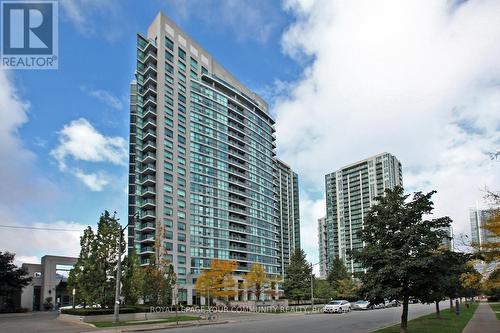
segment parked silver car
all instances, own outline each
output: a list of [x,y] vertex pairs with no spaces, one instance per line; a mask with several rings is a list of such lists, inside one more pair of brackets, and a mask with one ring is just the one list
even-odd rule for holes
[[335,300],[331,301],[323,307],[323,312],[326,313],[339,313],[350,312],[351,310],[351,304],[346,300]]
[[352,304],[352,309],[355,310],[369,310],[370,308],[370,302],[369,302],[365,300],[358,300]]

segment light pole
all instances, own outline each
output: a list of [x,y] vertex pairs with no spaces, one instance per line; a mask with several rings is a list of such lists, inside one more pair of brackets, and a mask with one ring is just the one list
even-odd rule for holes
[[[121,246],[123,238],[123,233],[126,228],[130,225],[128,222],[126,226],[122,228],[120,226],[120,232],[118,248],[118,253],[117,274],[116,281],[115,296],[114,313],[113,322],[118,324],[119,320],[119,312],[120,298],[121,276],[121,259],[122,253]],[[138,213],[137,211],[133,216],[134,220],[134,226],[135,224]]]
[[320,264],[319,262],[317,263],[311,263],[311,312],[313,312],[314,308],[314,280],[313,267],[316,265]]

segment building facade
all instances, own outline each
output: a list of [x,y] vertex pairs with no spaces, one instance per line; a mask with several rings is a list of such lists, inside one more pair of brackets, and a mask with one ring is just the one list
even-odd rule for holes
[[30,284],[23,288],[21,295],[20,306],[31,311],[37,311],[44,310],[44,302],[49,296],[52,300],[53,309],[63,306],[67,306],[72,304],[72,291],[67,289],[67,279],[70,271],[77,262],[78,258],[46,255],[41,258],[41,264],[22,263],[22,268],[25,268],[32,279]]
[[280,249],[283,257],[282,264],[282,272],[284,272],[290,261],[290,257],[295,249],[300,249],[300,228],[299,205],[299,199],[298,176],[288,165],[277,158],[278,182],[278,197],[281,240],[280,245]]
[[364,245],[357,235],[358,231],[362,229],[364,219],[369,209],[373,204],[377,196],[383,195],[385,189],[402,186],[402,166],[396,157],[388,153],[383,153],[346,166],[325,176],[326,200],[326,245],[327,271],[331,266],[334,257],[342,258],[350,273],[363,272],[363,267],[349,257],[348,250],[361,249]]
[[[173,264],[177,277],[179,301],[188,304],[201,302],[193,288],[197,277],[203,269],[208,269],[212,258],[237,260],[237,274],[248,272],[253,262],[261,264],[269,275],[282,275],[287,258],[283,256],[282,247],[299,246],[300,234],[298,223],[298,194],[296,173],[279,169],[276,158],[275,127],[266,102],[239,82],[170,19],[160,12],[149,28],[146,36],[137,35],[137,62],[136,79],[131,85],[130,128],[129,205],[129,250],[135,248],[143,265],[164,258]],[[286,192],[287,204],[280,205],[279,186]],[[288,219],[283,224],[279,215],[286,206]],[[235,299],[244,297],[241,293]]]
[[320,278],[322,279],[326,279],[328,274],[327,264],[328,260],[327,253],[327,242],[326,221],[326,217],[318,219],[318,234],[319,256]]
[[493,236],[489,231],[482,228],[488,220],[492,218],[496,212],[495,210],[491,209],[481,209],[477,206],[471,209],[470,207],[469,216],[471,228],[471,238],[473,243],[480,247],[489,242],[500,242],[498,238]]

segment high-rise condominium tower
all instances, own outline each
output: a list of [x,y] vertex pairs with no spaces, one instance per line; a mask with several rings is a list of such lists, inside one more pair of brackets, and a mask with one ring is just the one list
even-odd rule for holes
[[346,166],[325,176],[326,190],[326,205],[327,209],[326,222],[326,245],[327,269],[331,268],[332,261],[337,256],[342,258],[348,270],[353,273],[363,271],[362,267],[348,256],[347,251],[364,247],[362,242],[355,234],[362,229],[364,219],[369,209],[374,202],[375,197],[383,194],[385,190],[402,184],[402,169],[401,164],[396,157],[388,153],[383,153]]
[[489,242],[500,242],[500,240],[492,235],[488,230],[482,228],[488,220],[492,218],[495,214],[499,213],[493,209],[480,209],[479,207],[475,207],[470,209],[471,238],[473,243],[480,247]]
[[326,221],[326,217],[318,219],[318,231],[319,253],[319,262],[320,274],[320,278],[326,279],[327,275],[327,270],[328,272],[327,265],[328,260],[327,257],[327,242]]
[[290,257],[295,249],[300,249],[300,228],[299,205],[298,175],[285,163],[279,159],[277,160],[278,178],[279,215],[281,223],[281,250],[283,258],[282,265],[282,272],[285,273],[285,268],[289,263]]
[[[237,273],[247,272],[253,263],[261,263],[268,274],[282,275],[285,261],[282,245],[295,242],[296,230],[287,219],[285,228],[293,236],[290,241],[282,230],[279,201],[279,173],[277,169],[274,121],[269,114],[266,102],[243,85],[213,59],[211,55],[182,31],[167,17],[160,13],[149,28],[146,36],[137,35],[137,61],[136,80],[131,87],[131,118],[129,196],[129,247],[137,250],[142,264],[147,265],[151,260],[168,259],[174,266],[179,287],[179,300],[189,304],[199,301],[193,288],[196,279],[201,270],[209,267],[212,258],[237,260]],[[246,298],[241,290],[237,298]],[[288,200],[295,201],[291,195]]]

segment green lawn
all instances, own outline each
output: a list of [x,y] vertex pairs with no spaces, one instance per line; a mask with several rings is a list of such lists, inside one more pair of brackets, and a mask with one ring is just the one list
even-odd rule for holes
[[496,314],[497,319],[499,319],[500,321],[500,303],[491,303],[489,304],[491,308]]
[[[408,322],[408,329],[409,333],[433,333],[437,332],[442,333],[461,333],[477,308],[479,303],[470,303],[470,307],[468,310],[463,303],[460,308],[461,310],[460,316],[455,315],[449,308],[441,311],[441,319],[436,319],[435,313],[417,318]],[[373,333],[399,333],[400,324],[376,331]]]
[[[169,318],[157,320],[153,320],[127,321],[120,321],[119,323],[115,324],[114,323],[109,321],[92,323],[92,324],[100,328],[105,327],[126,326],[133,325],[154,324],[165,323],[176,322],[176,317],[169,317]],[[200,319],[198,316],[178,316],[178,320],[179,322],[186,321],[192,321]]]

